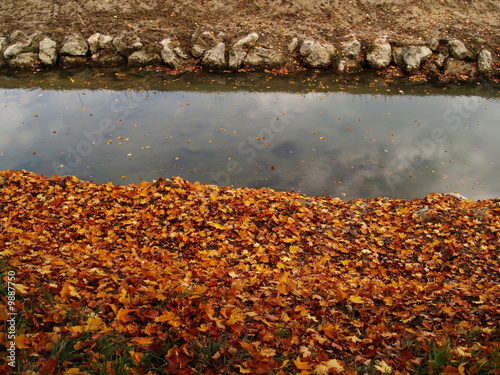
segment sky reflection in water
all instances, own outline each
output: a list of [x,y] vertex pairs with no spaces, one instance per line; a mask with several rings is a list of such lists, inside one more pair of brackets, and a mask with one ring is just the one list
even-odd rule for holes
[[458,192],[472,199],[482,199],[500,196],[499,158],[500,130],[500,104],[498,99],[475,96],[354,94],[344,92],[300,93],[278,92],[229,92],[101,90],[46,90],[38,89],[5,89],[0,101],[0,169],[24,169],[49,176],[56,174],[69,174],[99,183],[136,183],[176,175],[192,181],[222,185],[265,187],[286,191],[295,190],[311,195],[331,195],[347,199],[383,196],[408,199],[422,197],[431,192]]

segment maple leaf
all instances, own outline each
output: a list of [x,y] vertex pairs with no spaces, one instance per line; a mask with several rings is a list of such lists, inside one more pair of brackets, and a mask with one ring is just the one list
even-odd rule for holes
[[72,297],[82,298],[76,290],[74,286],[68,283],[65,284],[64,284],[61,290],[60,295],[63,299],[66,299],[71,296]]
[[245,320],[245,316],[244,312],[238,309],[232,309],[231,312],[229,319],[227,320],[227,324],[232,325],[238,322],[244,321]]
[[5,257],[10,256],[15,254],[15,252],[13,248],[9,249],[6,249],[1,252],[0,251],[0,255],[4,256]]
[[85,331],[95,331],[100,329],[104,324],[104,323],[100,317],[95,314],[94,314],[88,318],[86,323],[85,328],[84,326]]
[[178,318],[175,313],[170,311],[166,311],[166,312],[159,316],[154,319],[157,322],[166,322],[173,326],[175,328],[179,327],[182,323]]
[[364,299],[362,297],[355,295],[351,295],[353,296],[349,296],[349,300],[354,303],[359,304],[360,304],[364,303]]
[[339,361],[335,359],[332,359],[328,361],[327,360],[326,364],[330,369],[334,369],[335,371],[340,372],[344,371],[344,366],[342,363],[342,361]]
[[19,349],[25,349],[29,348],[29,344],[31,340],[23,333],[24,334],[19,334],[16,338],[16,347]]
[[139,345],[150,345],[154,343],[154,339],[149,337],[134,337],[136,338],[132,338],[132,341]]
[[300,370],[309,370],[313,367],[309,362],[303,361],[300,360],[300,357],[296,357],[296,358],[294,361],[295,366]]
[[64,374],[82,374],[83,372],[78,368],[74,367],[69,369],[68,369],[64,371]]
[[25,286],[21,284],[15,283],[17,284],[14,284],[16,291],[22,294],[27,294],[29,289]]
[[270,348],[264,348],[260,350],[259,354],[266,357],[274,357],[276,355],[276,351],[274,349]]
[[383,374],[389,374],[393,371],[391,366],[388,365],[385,361],[381,360],[377,361],[374,367],[376,369],[382,373]]
[[122,289],[120,293],[120,296],[118,300],[123,304],[128,305],[130,302],[130,297],[126,294],[128,294],[126,290],[124,289]]
[[326,374],[331,373],[331,369],[338,373],[342,373],[344,371],[344,367],[341,362],[335,359],[331,359],[316,366],[314,371],[321,375],[322,374]]
[[314,371],[319,375],[327,375],[329,373],[329,369],[326,365],[322,364],[319,364],[315,367]]
[[133,310],[122,308],[120,308],[117,313],[117,316],[116,316],[119,321],[126,323],[132,321],[133,319],[132,317],[127,314]]

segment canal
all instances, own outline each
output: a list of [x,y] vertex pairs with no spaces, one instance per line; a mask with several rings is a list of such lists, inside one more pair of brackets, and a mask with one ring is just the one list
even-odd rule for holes
[[188,180],[223,186],[267,187],[282,191],[296,191],[311,195],[330,195],[344,199],[385,197],[410,199],[422,197],[431,192],[457,192],[471,199],[484,199],[500,196],[500,111],[499,86],[488,83],[438,84],[387,81],[375,75],[364,75],[346,80],[333,74],[311,72],[289,76],[253,73],[234,75],[195,73],[179,76],[169,76],[161,72],[147,72],[79,70],[60,70],[33,74],[3,72],[0,79],[0,169],[23,169],[45,175],[74,175],[81,179],[102,183],[128,184],[154,180],[160,177],[180,176]]

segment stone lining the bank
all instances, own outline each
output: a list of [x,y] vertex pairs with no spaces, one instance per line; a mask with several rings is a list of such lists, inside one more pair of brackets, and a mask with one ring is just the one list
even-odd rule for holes
[[312,69],[333,70],[343,74],[356,73],[365,70],[384,70],[391,66],[397,66],[409,76],[424,73],[427,77],[454,80],[473,80],[479,78],[495,78],[498,74],[492,54],[485,46],[486,42],[480,41],[471,49],[458,39],[438,39],[402,41],[388,41],[386,37],[380,37],[368,42],[359,40],[355,35],[346,36],[339,46],[326,42],[306,37],[293,37],[285,51],[258,44],[259,34],[252,32],[233,43],[228,43],[224,35],[215,35],[209,30],[192,35],[190,51],[184,51],[172,36],[153,44],[144,42],[134,33],[126,33],[116,36],[95,33],[86,38],[78,33],[68,35],[60,46],[49,37],[36,33],[29,36],[17,29],[8,37],[0,37],[0,66],[14,70],[77,66],[114,67],[128,65],[134,67],[162,65],[174,71],[184,71],[200,67],[210,71],[225,71],[278,69],[294,70],[306,68]]

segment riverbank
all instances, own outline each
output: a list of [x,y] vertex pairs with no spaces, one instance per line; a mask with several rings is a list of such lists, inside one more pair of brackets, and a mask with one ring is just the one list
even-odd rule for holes
[[[499,252],[500,210],[498,198],[474,202],[456,195],[433,194],[412,201],[381,198],[345,201],[334,198],[275,192],[268,189],[238,189],[193,183],[177,178],[136,185],[99,185],[69,177],[48,178],[23,171],[1,171],[0,176],[1,266],[5,291],[10,276],[13,304],[3,303],[2,317],[15,312],[16,349],[12,362],[19,372],[64,373],[90,373],[106,365],[106,372],[171,374],[220,373],[328,374],[397,373],[457,373],[498,374],[500,344],[500,256]],[[7,362],[0,367],[4,373],[12,373],[13,368]],[[7,335],[2,332],[1,341],[7,351]]]
[[80,4],[74,1],[29,1],[20,6],[15,1],[6,1],[0,7],[2,64],[13,69],[35,69],[56,66],[127,66],[160,70],[173,74],[200,69],[225,71],[270,70],[280,75],[305,69],[332,70],[344,75],[365,70],[376,70],[386,77],[408,76],[413,80],[437,79],[447,81],[472,80],[499,80],[500,38],[495,32],[498,28],[499,1],[471,2],[452,0],[439,2],[425,1],[416,4],[399,0],[390,1],[314,2],[307,0],[293,2],[277,1],[224,1],[188,2],[128,0],[117,5],[111,1]]

